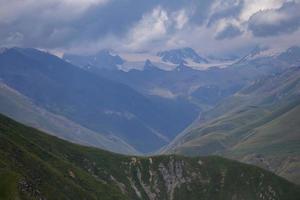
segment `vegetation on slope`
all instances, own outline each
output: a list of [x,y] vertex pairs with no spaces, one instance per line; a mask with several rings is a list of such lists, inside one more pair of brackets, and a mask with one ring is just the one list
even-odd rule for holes
[[151,157],[141,157],[125,156],[107,152],[95,148],[85,147],[66,142],[53,136],[47,135],[33,128],[27,127],[1,115],[0,120],[0,199],[123,199],[220,199],[224,200],[229,199],[249,200],[258,199],[273,199],[288,200],[299,199],[300,191],[299,187],[269,172],[259,168],[218,157],[195,157],[191,158],[175,155]]
[[219,154],[257,165],[273,171],[298,183],[300,158],[299,156],[300,150],[300,136],[299,132],[300,126],[300,114],[299,110],[300,100],[300,68],[293,68],[284,72],[256,82],[251,86],[246,88],[217,106],[215,108],[203,115],[202,122],[187,133],[178,138],[168,147],[167,152],[177,153],[181,153],[189,155],[200,155]]

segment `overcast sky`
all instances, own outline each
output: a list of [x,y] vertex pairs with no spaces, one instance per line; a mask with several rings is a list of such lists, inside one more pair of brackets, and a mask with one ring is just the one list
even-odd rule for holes
[[66,51],[86,54],[104,48],[110,48],[120,51],[155,51],[164,49],[184,47],[189,46],[205,54],[226,54],[230,52],[239,52],[243,50],[252,48],[258,45],[276,47],[287,47],[293,45],[300,45],[300,0],[165,0],[0,0],[0,46],[17,46],[41,48],[53,51]]

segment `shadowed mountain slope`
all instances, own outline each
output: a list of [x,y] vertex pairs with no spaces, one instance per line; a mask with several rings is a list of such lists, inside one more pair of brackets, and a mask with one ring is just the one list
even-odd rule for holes
[[53,55],[33,49],[12,48],[4,51],[0,54],[0,77],[5,84],[32,100],[34,104],[47,110],[54,114],[61,115],[74,122],[94,131],[117,136],[139,151],[144,152],[150,152],[155,150],[166,144],[182,130],[197,116],[198,112],[192,104],[175,100],[163,101],[155,101],[137,92],[126,85],[105,79],[72,65]]
[[0,113],[4,114],[20,122],[31,126],[44,131],[48,133],[67,140],[73,142],[89,146],[93,146],[115,152],[126,154],[137,154],[133,147],[131,147],[119,138],[112,135],[104,134],[90,130],[62,116],[54,114],[42,108],[35,105],[30,99],[19,93],[13,89],[2,83],[0,83]]

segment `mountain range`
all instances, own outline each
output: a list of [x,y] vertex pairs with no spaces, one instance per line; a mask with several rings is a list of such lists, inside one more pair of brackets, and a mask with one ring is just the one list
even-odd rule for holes
[[[2,49],[0,55],[0,112],[20,122],[71,142],[129,155],[152,154],[168,154],[172,153],[197,156],[217,155],[256,165],[271,171],[296,183],[299,179],[299,109],[300,47],[294,47],[275,53],[269,49],[256,49],[244,57],[226,64],[215,66],[211,59],[200,56],[190,48],[161,51],[154,57],[144,56],[137,62],[127,61],[128,55],[124,57],[111,50],[102,50],[98,54],[85,56],[66,54],[63,59],[41,50],[15,47]],[[192,59],[196,63],[207,66],[207,68],[198,69],[190,65]],[[121,68],[132,63],[140,66],[126,71]],[[163,63],[173,67],[168,69],[161,67]],[[171,59],[182,59],[179,63]]]
[[[130,71],[116,70],[97,70],[89,69],[89,71],[102,77],[128,85],[141,93],[145,95],[151,95],[170,98],[179,97],[184,97],[189,99],[202,109],[213,106],[224,98],[233,94],[242,88],[250,84],[257,79],[273,73],[277,73],[293,66],[299,65],[299,47],[292,47],[287,50],[279,53],[277,55],[271,54],[266,50],[255,50],[248,55],[235,62],[227,63],[223,63],[223,66],[215,66],[214,63],[209,63],[207,70],[198,70],[183,62],[176,65],[170,70],[166,70],[160,67],[156,60],[147,59],[142,62],[140,69],[131,69]],[[180,53],[180,57],[184,57],[185,48],[181,50],[175,49],[176,50],[164,51],[175,57]],[[174,55],[170,53],[175,52]]]
[[204,70],[212,66],[220,64],[218,60],[207,59],[205,56],[201,56],[193,49],[189,47],[185,47],[187,48],[172,49],[156,52],[137,52],[121,53],[119,54],[115,51],[111,49],[105,49],[101,50],[94,54],[86,55],[81,55],[65,53],[62,57],[65,60],[75,65],[89,70],[96,71],[104,69],[109,70],[118,70],[129,71],[133,69],[144,70],[144,64],[149,61],[159,68],[166,70],[171,70],[176,68],[179,64],[183,64],[187,65],[191,67],[202,69]]
[[70,64],[59,58],[50,54],[34,49],[10,48],[0,54],[0,77],[3,83],[27,97],[36,105],[56,115],[62,116],[82,126],[95,132],[104,134],[108,136],[118,137],[140,152],[151,152],[163,146],[188,125],[197,115],[197,109],[190,103],[186,101],[178,99],[153,99],[139,93],[126,85],[100,77],[80,68]]

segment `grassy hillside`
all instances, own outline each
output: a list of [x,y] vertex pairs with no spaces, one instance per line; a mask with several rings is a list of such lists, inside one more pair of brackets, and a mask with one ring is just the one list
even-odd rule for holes
[[299,110],[300,100],[300,68],[293,68],[283,73],[274,75],[256,82],[251,86],[236,94],[203,115],[201,121],[186,133],[177,138],[165,151],[175,153],[181,153],[189,155],[205,155],[216,154],[223,155],[243,161],[258,165],[266,168],[299,183],[300,145],[300,114]]
[[300,148],[300,106],[299,104],[288,111],[276,118],[252,130],[248,137],[231,148],[226,154],[229,157],[241,160],[250,163],[255,164],[270,170],[299,184],[300,176],[300,158],[299,154]]
[[121,152],[125,154],[137,154],[137,152],[131,147],[120,139],[114,136],[105,134],[97,133],[86,128],[80,125],[73,122],[62,116],[51,113],[44,109],[37,106],[28,98],[19,93],[13,89],[2,83],[0,83],[0,113],[4,114],[20,122],[39,129],[51,134],[67,140],[73,142],[89,146],[93,146],[115,152]]
[[198,157],[190,158],[179,156],[135,157],[115,154],[93,148],[85,147],[70,143],[18,123],[0,114],[0,199],[123,199],[223,199],[243,199],[247,200],[260,199],[273,199],[288,200],[299,199],[300,191],[299,187],[269,172],[256,167],[217,157]]

